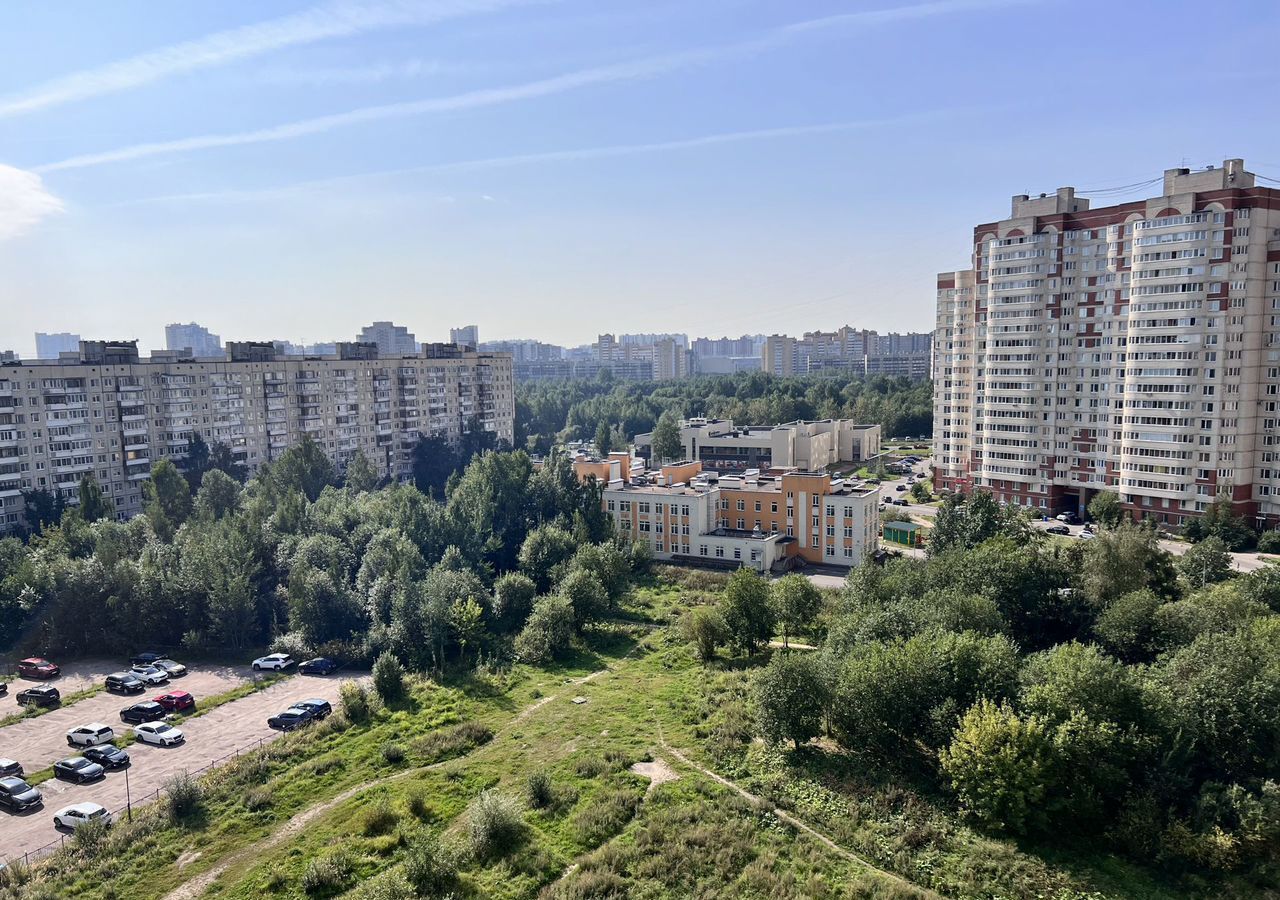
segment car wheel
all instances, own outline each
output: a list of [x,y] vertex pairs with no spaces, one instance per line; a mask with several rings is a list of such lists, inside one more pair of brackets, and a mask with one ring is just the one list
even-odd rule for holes
[[59,817],[55,817],[55,827],[65,827],[64,823]]
[[254,671],[261,671],[261,667],[258,663],[254,663],[252,667]]

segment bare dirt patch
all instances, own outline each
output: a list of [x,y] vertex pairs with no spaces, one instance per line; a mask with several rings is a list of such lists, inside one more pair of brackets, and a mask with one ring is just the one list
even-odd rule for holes
[[679,779],[679,776],[663,758],[655,758],[652,762],[638,762],[630,766],[630,771],[645,778],[649,779],[650,783],[646,791],[646,796],[661,784]]

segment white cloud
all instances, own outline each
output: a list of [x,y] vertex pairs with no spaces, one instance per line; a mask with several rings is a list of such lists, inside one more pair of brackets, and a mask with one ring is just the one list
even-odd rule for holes
[[61,201],[46,190],[39,175],[31,172],[0,164],[0,241],[9,240],[24,233],[47,217],[62,211],[63,205]]
[[338,85],[371,85],[393,80],[408,80],[437,75],[474,74],[483,67],[474,64],[433,60],[410,59],[405,61],[372,63],[364,66],[341,67],[273,68],[247,76],[257,83],[266,82],[278,85],[319,87]]
[[[748,142],[843,133],[934,122],[947,119],[971,117],[979,111],[971,107],[942,109],[889,118],[860,120],[726,132],[668,141],[617,145],[473,159],[336,176],[259,189],[235,190],[164,195],[128,201],[118,205],[206,202],[236,202],[293,197],[303,193],[328,190],[346,184],[377,179],[420,174],[443,174],[515,167],[534,164],[585,161],[653,154]],[[495,203],[493,195],[482,194],[480,200]],[[990,112],[993,108],[987,107],[981,111]]]
[[871,26],[924,19],[942,15],[1035,3],[1041,0],[936,0],[932,2],[839,14],[789,25],[783,30],[795,32],[841,26]]
[[522,0],[337,0],[289,16],[219,32],[49,81],[32,89],[0,99],[0,118],[10,117],[134,88],[176,75],[217,66],[277,50],[394,26],[429,24],[451,18],[488,12],[514,5]]
[[940,0],[930,3],[880,10],[867,19],[858,14],[803,21],[775,29],[758,38],[586,69],[516,85],[470,91],[452,96],[379,105],[243,132],[212,134],[129,146],[110,151],[80,155],[34,168],[38,173],[83,168],[177,153],[290,140],[369,122],[485,107],[564,93],[596,85],[654,77],[726,59],[749,57],[790,41],[793,35],[861,25],[872,25],[1040,0]]

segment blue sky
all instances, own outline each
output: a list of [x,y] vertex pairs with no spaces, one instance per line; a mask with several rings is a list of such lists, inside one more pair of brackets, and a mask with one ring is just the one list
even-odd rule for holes
[[971,225],[1007,214],[1009,195],[1071,184],[1083,189],[1132,184],[1179,164],[1198,166],[1241,155],[1252,170],[1280,178],[1280,117],[1274,116],[1280,5],[1267,2],[1048,0],[695,0],[351,0],[164,5],[118,1],[7,4],[0,17],[0,297],[6,310],[0,348],[32,353],[32,332],[68,330],[162,346],[164,323],[194,319],[230,339],[346,340],[375,317],[405,323],[423,340],[445,339],[449,326],[477,322],[483,338],[526,337],[577,344],[605,331],[793,332],[851,324],[891,331],[932,328],[934,272],[966,264]]

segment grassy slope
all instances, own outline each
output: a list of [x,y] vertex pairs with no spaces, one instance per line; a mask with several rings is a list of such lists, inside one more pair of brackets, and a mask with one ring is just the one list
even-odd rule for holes
[[[529,811],[524,839],[505,860],[463,863],[460,896],[506,898],[667,897],[909,897],[917,895],[797,834],[761,804],[752,804],[670,758],[682,777],[645,796],[646,782],[626,769],[631,762],[663,754],[658,731],[685,753],[818,827],[842,845],[949,897],[1086,899],[1229,896],[1227,889],[1168,884],[1117,857],[1085,853],[1053,856],[984,837],[955,822],[944,800],[896,786],[906,782],[835,752],[781,753],[751,742],[745,700],[751,664],[728,660],[703,669],[670,632],[611,631],[591,637],[590,648],[554,671],[518,669],[512,676],[447,687],[420,684],[406,707],[384,713],[370,726],[326,726],[283,738],[269,750],[266,763],[249,762],[216,775],[204,819],[182,827],[163,823],[158,816],[87,863],[69,855],[22,896],[155,897],[216,865],[225,866],[208,895],[221,898],[336,896],[399,864],[406,842],[425,827],[444,834],[446,841],[465,839],[466,805],[489,786],[520,795],[531,772],[548,772],[557,797],[548,809]],[[662,621],[684,601],[682,591],[661,584],[639,592],[625,613],[634,621]],[[347,870],[331,890],[306,895],[301,885],[310,861],[339,852]],[[496,733],[489,743],[445,749],[432,740],[463,722],[479,722]],[[293,815],[364,784],[367,788],[287,833],[280,826]],[[714,587],[714,576],[700,574],[689,587],[705,591]],[[406,750],[404,762],[387,762],[388,743]],[[579,685],[565,682],[608,667],[612,670]],[[432,768],[423,767],[450,753],[457,757]]]

